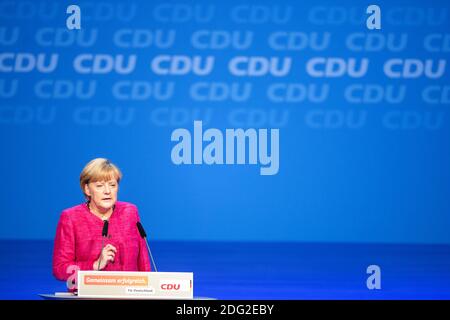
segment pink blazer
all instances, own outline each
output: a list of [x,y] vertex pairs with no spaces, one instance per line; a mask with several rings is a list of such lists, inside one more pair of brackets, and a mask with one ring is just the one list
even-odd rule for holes
[[[73,272],[68,272],[70,266],[76,266],[81,270],[93,270],[93,262],[99,258],[101,250],[103,221],[91,213],[86,204],[81,204],[65,210],[61,214],[57,229],[54,243],[53,260],[53,275],[60,280],[67,280]],[[117,201],[113,212],[109,220],[108,239],[104,240],[104,245],[111,244],[116,247],[117,251],[114,263],[110,262],[103,271],[150,271],[150,262],[145,242],[140,236],[136,224],[139,219],[137,207],[130,203]]]

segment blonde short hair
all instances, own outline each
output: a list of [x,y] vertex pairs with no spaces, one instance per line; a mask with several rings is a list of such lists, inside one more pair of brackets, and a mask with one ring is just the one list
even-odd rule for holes
[[90,161],[83,169],[80,175],[80,187],[87,200],[89,197],[85,192],[85,187],[88,183],[92,182],[103,181],[107,181],[111,179],[115,179],[119,183],[122,177],[122,174],[119,168],[107,159],[103,158],[97,158]]

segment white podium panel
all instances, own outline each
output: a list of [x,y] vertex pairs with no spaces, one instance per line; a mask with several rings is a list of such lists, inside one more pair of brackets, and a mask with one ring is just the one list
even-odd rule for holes
[[102,298],[135,299],[193,299],[193,273],[171,272],[141,272],[87,271],[78,271],[78,298]]

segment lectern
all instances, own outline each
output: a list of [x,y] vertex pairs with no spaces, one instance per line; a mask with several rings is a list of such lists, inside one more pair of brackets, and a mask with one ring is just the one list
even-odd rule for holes
[[112,271],[78,271],[78,280],[77,284],[78,288],[78,298],[89,298],[148,299],[193,299],[193,273],[175,272],[128,272],[120,271],[116,272]]

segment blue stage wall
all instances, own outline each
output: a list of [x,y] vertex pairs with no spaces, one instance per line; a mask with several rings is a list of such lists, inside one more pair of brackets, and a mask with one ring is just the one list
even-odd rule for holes
[[[450,7],[447,1],[376,1],[381,9],[381,30],[369,30],[366,25],[368,3],[357,1],[66,1],[10,1],[0,0],[0,114],[2,198],[0,239],[53,239],[60,211],[84,201],[78,183],[79,174],[85,164],[94,157],[108,157],[122,169],[124,175],[118,199],[135,203],[152,240],[263,241],[428,243],[450,243],[450,128],[449,124],[450,90]],[[272,175],[260,175],[261,164],[207,164],[177,165],[172,162],[172,131],[183,127],[193,133],[194,120],[203,121],[203,129],[279,129],[279,171]],[[81,30],[67,30],[66,9],[70,3],[81,7]]]

